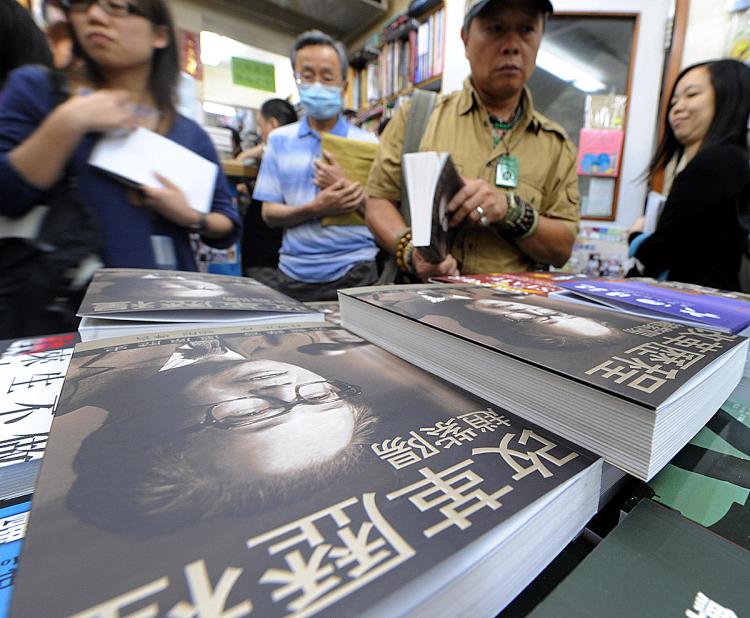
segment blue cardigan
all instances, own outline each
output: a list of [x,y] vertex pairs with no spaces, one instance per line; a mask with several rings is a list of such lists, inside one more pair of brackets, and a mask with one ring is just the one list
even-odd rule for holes
[[[177,270],[196,270],[196,263],[190,246],[188,232],[148,209],[136,207],[129,203],[126,187],[103,172],[92,167],[86,162],[99,134],[86,134],[75,149],[69,162],[77,178],[80,196],[91,208],[99,223],[104,239],[104,265],[110,267],[159,268],[152,245],[151,236],[168,236],[173,242]],[[23,215],[34,205],[41,203],[44,192],[31,185],[13,168],[8,159],[8,152],[24,141],[43,121],[54,107],[54,97],[48,71],[38,67],[23,67],[13,72],[7,81],[0,100],[0,215],[15,217]],[[218,164],[218,159],[210,139],[199,125],[185,117],[177,115],[166,137],[202,156]],[[240,230],[240,222],[224,173],[218,174],[211,212],[226,214],[235,224],[234,234],[222,239],[204,239],[208,243],[220,248],[228,247],[238,238]]]

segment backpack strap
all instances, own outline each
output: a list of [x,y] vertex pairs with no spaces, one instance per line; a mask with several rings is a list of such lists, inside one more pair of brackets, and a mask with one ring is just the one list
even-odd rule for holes
[[[412,96],[411,103],[407,118],[402,154],[405,154],[418,151],[423,135],[437,99],[437,93],[416,88]],[[383,271],[378,281],[380,285],[394,283],[398,279],[402,279],[404,274],[399,269],[394,256],[390,255],[385,263]],[[399,211],[407,226],[410,225],[410,210],[404,174],[403,166],[402,164],[401,175],[401,197]]]

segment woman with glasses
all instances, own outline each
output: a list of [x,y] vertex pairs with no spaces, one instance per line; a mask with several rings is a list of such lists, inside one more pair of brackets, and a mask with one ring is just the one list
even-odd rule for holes
[[44,200],[45,193],[64,177],[75,177],[80,198],[89,206],[99,226],[103,242],[102,260],[106,266],[197,270],[189,240],[189,232],[199,232],[212,246],[227,247],[234,241],[240,224],[224,175],[218,175],[210,213],[204,215],[190,208],[185,195],[174,184],[157,175],[161,188],[131,188],[89,165],[86,160],[101,133],[130,131],[140,126],[157,132],[213,162],[218,162],[212,143],[200,126],[175,112],[175,101],[179,67],[177,45],[171,16],[164,0],[59,0],[72,29],[76,53],[83,59],[82,70],[67,73],[68,98],[60,103],[48,71],[30,66],[13,72],[6,85],[0,119],[0,215],[17,219]]

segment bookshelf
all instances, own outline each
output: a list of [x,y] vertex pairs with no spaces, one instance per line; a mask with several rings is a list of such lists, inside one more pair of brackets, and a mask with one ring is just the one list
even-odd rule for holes
[[446,13],[444,0],[427,4],[427,8],[417,13],[406,12],[396,16],[378,32],[372,35],[362,47],[350,56],[350,64],[346,106],[358,112],[355,121],[358,125],[370,128],[384,117],[389,117],[403,98],[408,97],[416,87],[437,91],[441,90],[444,61]]

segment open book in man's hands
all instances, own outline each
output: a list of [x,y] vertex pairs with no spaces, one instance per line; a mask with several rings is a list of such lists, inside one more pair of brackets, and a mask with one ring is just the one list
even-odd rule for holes
[[448,203],[464,184],[457,172],[448,153],[428,152],[416,152],[403,155],[403,168],[410,208],[412,243],[428,261],[441,262],[449,252],[452,233],[448,223],[450,218],[447,208]]
[[139,128],[124,136],[118,135],[106,135],[100,139],[92,151],[89,160],[90,164],[107,172],[127,183],[139,186],[158,187],[162,186],[155,176],[157,172],[179,187],[191,208],[204,213],[210,212],[218,170],[216,164],[173,141],[145,128]]

